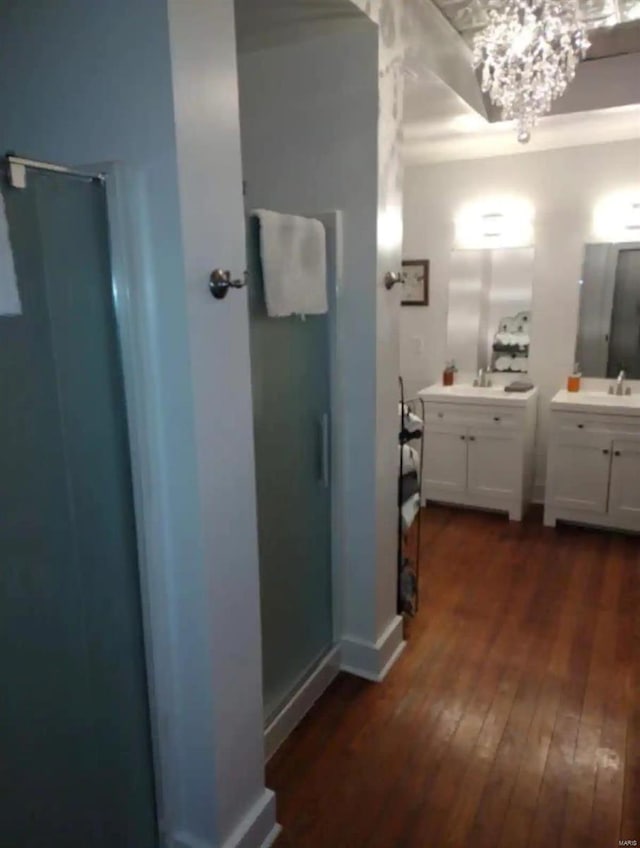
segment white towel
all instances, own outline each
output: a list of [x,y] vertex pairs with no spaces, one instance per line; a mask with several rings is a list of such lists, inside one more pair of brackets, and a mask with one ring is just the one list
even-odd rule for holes
[[17,285],[13,256],[9,239],[8,225],[5,212],[4,199],[0,191],[0,315],[21,315],[21,305]]
[[527,373],[529,369],[528,356],[504,355],[500,356],[496,357],[494,364],[494,370],[500,372],[508,372]]
[[286,215],[264,210],[255,210],[252,214],[260,220],[260,244],[265,296],[268,315],[272,317],[286,317],[292,315],[309,315],[328,313],[326,259],[326,233],[323,224],[315,219]]
[[398,447],[401,453],[401,460],[403,473],[406,474],[412,472],[419,473],[420,463],[420,457],[417,451],[409,445],[403,445]]
[[[404,416],[400,427],[411,434],[422,432],[424,424],[421,418],[410,411],[407,405],[405,404]],[[398,412],[401,417],[403,412],[402,404],[398,404]]]
[[402,505],[401,510],[402,523],[404,532],[409,530],[420,510],[420,498],[419,493],[416,493]]

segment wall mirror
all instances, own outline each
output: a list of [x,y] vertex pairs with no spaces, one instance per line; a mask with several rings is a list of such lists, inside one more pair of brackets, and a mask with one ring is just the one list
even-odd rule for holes
[[614,244],[586,244],[582,278],[580,282],[580,306],[576,350],[576,360],[585,377],[615,378],[623,369],[629,379],[640,379],[640,241]]
[[531,315],[534,263],[534,249],[529,247],[473,250],[454,250],[451,255],[447,336],[447,358],[454,361],[459,371],[465,373],[477,373],[479,369],[501,373],[527,373],[529,369]]

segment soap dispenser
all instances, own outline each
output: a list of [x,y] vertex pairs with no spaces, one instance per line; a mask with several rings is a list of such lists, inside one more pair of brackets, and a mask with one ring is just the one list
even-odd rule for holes
[[443,372],[443,386],[450,386],[454,385],[455,373],[457,369],[453,360],[450,360],[447,364]]
[[579,364],[575,362],[574,368],[572,374],[568,376],[567,383],[567,391],[571,393],[575,393],[580,391],[581,383],[581,374],[579,368]]

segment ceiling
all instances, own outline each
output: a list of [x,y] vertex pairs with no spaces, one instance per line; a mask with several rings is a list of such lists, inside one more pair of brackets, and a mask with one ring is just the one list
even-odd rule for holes
[[[488,23],[488,11],[493,8],[499,8],[502,4],[501,0],[434,0],[435,4],[459,33],[469,42],[473,41],[473,36]],[[640,0],[578,0],[580,18],[586,23],[589,30],[616,25],[640,19]]]
[[236,25],[238,48],[240,52],[248,52],[276,47],[284,44],[297,42],[341,30],[352,21],[360,23],[368,20],[365,14],[348,0],[267,0],[235,0]]
[[[580,0],[583,16],[600,28],[590,32],[592,44],[588,61],[581,63],[575,80],[554,108],[554,114],[541,119],[528,146],[517,144],[513,125],[503,121],[482,93],[471,65],[470,39],[486,19],[486,10],[501,0],[403,0],[407,14],[405,37],[408,43],[405,105],[404,152],[408,162],[479,158],[640,137],[640,19],[602,28],[602,23],[640,16],[640,0]],[[235,0],[239,50],[248,51],[267,48],[328,32],[368,19],[348,0]]]
[[[455,88],[433,63],[415,63],[406,79],[405,94],[404,155],[408,163],[490,157],[640,138],[640,0],[579,0],[581,13],[589,24],[592,46],[586,61],[580,63],[575,79],[562,97],[555,102],[552,114],[540,119],[527,145],[518,144],[513,122],[504,122],[485,96],[483,109],[464,90]],[[440,33],[441,50],[457,50],[458,62],[470,66],[473,35],[487,22],[487,10],[500,4],[504,0],[432,0],[449,24],[448,40]],[[479,92],[479,85],[476,77],[473,85]],[[424,4],[431,6],[430,0],[423,0]]]
[[[415,101],[407,113],[404,129],[403,157],[407,164],[489,158],[497,156],[526,154],[540,151],[637,139],[640,147],[640,105],[633,105],[547,116],[539,121],[528,144],[524,145],[517,142],[515,122],[489,122],[450,92],[439,92],[435,102],[437,111],[433,114],[429,105],[429,117],[425,119],[425,105]],[[407,95],[407,103],[417,100],[415,91]]]

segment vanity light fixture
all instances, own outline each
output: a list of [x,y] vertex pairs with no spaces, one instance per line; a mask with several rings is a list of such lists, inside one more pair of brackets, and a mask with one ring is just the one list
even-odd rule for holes
[[561,96],[575,76],[576,68],[590,46],[584,23],[580,20],[577,0],[507,0],[488,9],[489,23],[474,38],[473,68],[482,68],[481,77],[482,91],[488,94],[493,104],[501,109],[503,119],[517,121],[517,137],[519,142],[527,144],[538,118],[550,111],[554,100]]
[[490,238],[495,238],[500,237],[503,233],[503,227],[504,215],[499,213],[491,213],[482,215],[482,219],[484,223],[484,229],[483,236]]
[[455,244],[458,249],[489,249],[507,247],[527,247],[532,245],[534,240],[533,223],[534,215],[532,206],[524,199],[511,196],[498,196],[466,204],[458,212],[455,218]]
[[640,188],[613,193],[601,199],[597,204],[594,210],[593,221],[593,238],[600,242],[613,242],[637,240],[640,229]]
[[631,206],[632,211],[631,214],[631,223],[626,223],[626,230],[640,230],[640,203],[636,203],[632,203]]

